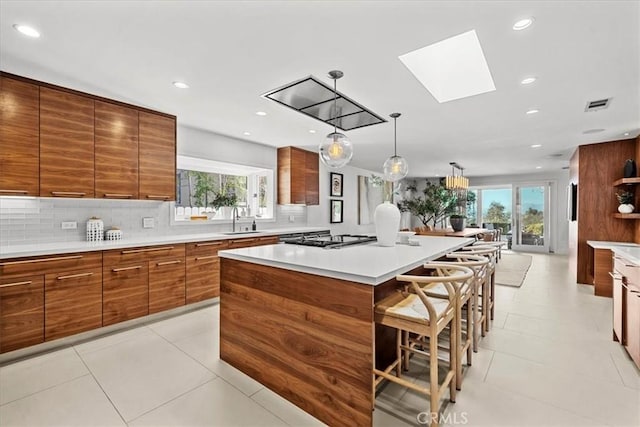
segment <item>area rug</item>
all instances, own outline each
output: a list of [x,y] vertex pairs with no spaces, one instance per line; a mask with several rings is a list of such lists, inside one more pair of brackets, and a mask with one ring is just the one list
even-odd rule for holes
[[504,253],[503,251],[502,257],[496,265],[495,278],[495,283],[499,285],[517,287],[521,286],[531,265],[532,259],[531,255],[511,253]]

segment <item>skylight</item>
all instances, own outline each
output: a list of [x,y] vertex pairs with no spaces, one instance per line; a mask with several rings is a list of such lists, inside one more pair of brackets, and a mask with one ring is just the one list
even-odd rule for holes
[[495,87],[490,71],[475,30],[467,32],[441,41],[400,56],[398,57],[403,63],[436,99],[440,103],[446,102],[493,91]]

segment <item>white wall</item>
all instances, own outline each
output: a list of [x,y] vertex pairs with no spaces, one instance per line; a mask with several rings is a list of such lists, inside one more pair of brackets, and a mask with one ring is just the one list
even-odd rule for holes
[[569,170],[560,170],[556,172],[552,172],[535,174],[476,177],[470,177],[470,186],[478,186],[508,185],[531,182],[551,182],[550,207],[550,223],[551,233],[550,250],[556,253],[563,254],[568,254],[568,234],[569,224],[566,217],[567,203],[567,194],[566,189],[569,184]]
[[358,175],[370,177],[372,173],[381,176],[381,173],[349,166],[334,171],[343,174],[343,197],[334,199],[339,199],[343,200],[343,223],[337,224],[330,224],[330,199],[334,198],[330,196],[330,172],[332,171],[320,161],[319,176],[320,181],[319,190],[319,206],[307,206],[307,222],[308,226],[329,227],[332,234],[358,234],[375,233],[375,227],[373,223],[366,225],[358,225]]

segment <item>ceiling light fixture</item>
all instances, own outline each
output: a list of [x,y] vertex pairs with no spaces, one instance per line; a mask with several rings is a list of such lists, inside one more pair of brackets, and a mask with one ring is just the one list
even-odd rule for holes
[[541,166],[536,166],[536,169],[540,169],[543,167]]
[[37,30],[32,27],[25,25],[17,24],[13,24],[13,28],[22,34],[33,38],[39,38],[40,34]]
[[246,131],[242,133],[244,134],[242,135],[249,136],[252,134],[250,132]]
[[386,180],[392,182],[396,182],[407,176],[408,172],[408,164],[406,159],[397,155],[397,119],[402,114],[398,113],[393,113],[389,115],[394,119],[394,154],[385,161],[383,167],[383,172]]
[[540,144],[533,144],[529,147],[534,148],[539,148],[543,146]]
[[525,112],[527,113],[525,114],[530,115],[535,114],[539,112],[539,110],[537,109],[531,109]]
[[185,89],[189,88],[189,85],[183,82],[179,81],[174,81],[173,84],[176,87],[181,89]]
[[521,82],[522,85],[528,85],[533,83],[538,79],[535,77],[526,77],[528,78],[524,78]]
[[309,133],[314,134],[316,133],[316,130],[311,129],[310,131],[309,129]]
[[631,134],[628,132],[626,132],[622,135],[624,136],[628,136]]
[[258,111],[257,110],[256,115],[261,116],[266,116],[267,114],[266,112],[262,111]]
[[[468,178],[464,177],[463,174],[464,168],[455,162],[449,162],[452,167],[452,176],[445,176],[445,188],[452,190],[467,190],[469,187],[469,182]],[[456,175],[456,169],[460,170],[460,174]]]
[[514,24],[512,28],[516,31],[520,31],[525,29],[532,25],[533,21],[534,23],[534,19],[532,16],[531,18],[527,18],[523,19],[520,20],[515,23]]
[[334,92],[333,119],[334,131],[327,136],[319,148],[319,153],[321,161],[330,168],[337,169],[342,167],[349,163],[353,155],[353,148],[351,143],[344,134],[337,132],[337,122],[339,117],[337,103],[337,79],[343,77],[343,72],[336,70],[329,71],[329,78],[334,79]]

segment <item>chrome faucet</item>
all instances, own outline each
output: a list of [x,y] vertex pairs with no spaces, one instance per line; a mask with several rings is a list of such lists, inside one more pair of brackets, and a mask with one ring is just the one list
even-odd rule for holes
[[238,214],[238,210],[237,206],[234,206],[232,212],[232,232],[235,232],[236,223],[237,222],[235,221],[240,219],[240,217]]

